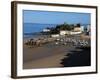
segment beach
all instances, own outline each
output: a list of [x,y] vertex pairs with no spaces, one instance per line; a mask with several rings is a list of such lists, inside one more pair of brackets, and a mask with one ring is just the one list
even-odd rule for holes
[[40,47],[32,48],[28,48],[28,47],[24,45],[24,51],[23,49],[24,53],[23,59],[24,65],[23,64],[24,68],[23,66],[24,69],[37,68],[41,68],[56,67],[60,67],[63,65],[60,64],[61,60],[62,59],[63,59],[66,54],[66,52],[69,52],[70,50],[74,50],[75,47],[70,45],[69,45],[65,47],[64,45],[59,45],[61,46],[57,45],[55,47],[54,43],[51,43],[44,45]]
[[[63,40],[65,39],[66,41],[68,38],[68,41],[71,37],[72,41],[75,39],[79,40],[83,38],[83,39],[88,41],[90,40],[86,37],[82,37],[84,36],[80,37],[79,35],[76,36],[70,36],[69,39],[67,35],[67,37],[62,37],[60,44],[55,44],[56,42],[55,40],[54,42],[55,38],[54,40],[48,43],[44,44],[40,46],[30,46],[23,44],[23,69],[27,69],[42,68],[51,68],[60,67],[64,67],[64,66],[66,62],[67,58],[69,58],[69,55],[66,54],[68,54],[72,51],[77,51],[78,53],[81,49],[79,47],[79,49],[75,47],[77,46],[73,45],[71,44],[73,43],[67,43],[66,45],[62,44],[62,39]],[[64,62],[61,60],[66,59]],[[24,39],[24,44],[25,42],[25,40],[28,40],[26,39]],[[91,52],[87,53],[87,54],[91,54],[89,53]],[[63,41],[63,42],[64,44],[65,42]],[[75,54],[74,52],[73,54]],[[84,56],[86,56],[85,54]]]

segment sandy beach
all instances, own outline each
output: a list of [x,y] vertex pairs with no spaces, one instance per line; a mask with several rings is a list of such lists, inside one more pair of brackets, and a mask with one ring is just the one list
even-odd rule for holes
[[68,52],[72,50],[74,50],[75,47],[71,45],[66,46],[62,45],[54,45],[53,41],[52,43],[47,44],[40,47],[30,48],[24,45],[24,49],[23,52],[24,50],[23,63],[23,68],[26,69],[41,68],[57,67],[61,67],[63,66],[59,63],[61,63],[61,59],[63,59]]
[[[64,66],[66,62],[68,56],[69,58],[69,54],[67,57],[66,55],[70,53],[72,51],[77,51],[77,53],[82,53],[78,51],[80,51],[80,49],[77,49],[76,46],[71,43],[70,42],[66,44],[67,45],[62,44],[62,40],[61,43],[57,44],[56,43],[55,45],[56,41],[51,41],[51,42],[44,44],[43,44],[40,46],[34,46],[36,45],[32,46],[23,44],[23,69],[27,69],[42,68],[49,68],[60,67],[64,67]],[[75,35],[77,36],[69,36],[68,38],[68,36],[64,38],[65,37],[61,38],[66,40],[70,38],[72,38],[68,41],[72,40],[73,41],[74,39],[79,40],[79,41],[83,39],[87,41],[88,41],[89,44],[87,45],[90,45],[90,39],[88,37],[82,36],[82,37],[79,35]],[[64,64],[62,64],[63,61],[61,60],[65,59],[66,58],[66,60],[64,62]],[[84,59],[86,55],[84,53]],[[85,53],[89,54],[90,52],[87,53],[86,51]],[[74,60],[75,55],[73,58]],[[78,57],[77,55],[76,60]],[[64,40],[63,43],[65,43]],[[91,56],[87,57],[88,58]],[[75,54],[74,52],[73,54]],[[72,63],[74,63],[73,61]],[[78,45],[79,47],[79,44]],[[77,62],[76,63],[77,65]]]

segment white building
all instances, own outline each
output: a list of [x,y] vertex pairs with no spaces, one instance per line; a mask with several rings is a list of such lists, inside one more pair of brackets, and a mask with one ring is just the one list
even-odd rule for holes
[[81,26],[81,31],[84,32],[90,32],[90,28],[91,30],[90,25],[86,25],[88,26]]
[[43,32],[50,32],[50,29],[45,29],[47,28],[43,29]]
[[81,26],[81,31],[84,32],[84,26]]
[[83,33],[80,31],[76,31],[78,32],[71,31],[70,34],[72,35],[79,34]]
[[66,35],[67,33],[67,31],[65,30],[61,30],[60,33],[60,35]]
[[87,25],[87,32],[90,32],[90,25]]
[[76,32],[80,32],[81,31],[81,27],[75,27],[74,30]]
[[61,36],[68,35],[81,34],[82,33],[81,28],[75,28],[73,31],[61,30],[60,33]]
[[57,34],[52,34],[51,37],[59,37],[61,35]]

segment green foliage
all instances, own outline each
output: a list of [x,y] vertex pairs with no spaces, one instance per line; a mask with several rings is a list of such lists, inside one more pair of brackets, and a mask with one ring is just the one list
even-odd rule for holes
[[59,30],[66,30],[70,31],[74,29],[74,27],[77,27],[75,26],[80,27],[80,23],[76,24],[76,26],[73,25],[75,24],[68,24],[64,22],[64,24],[57,25],[54,29],[53,27],[48,29],[50,29],[50,32],[48,33],[53,34],[57,34],[61,31]]
[[79,23],[75,25],[78,27],[80,27],[80,23]]
[[59,25],[57,25],[55,29],[60,30],[73,30],[74,29],[74,25],[72,25],[74,24],[70,25],[66,23]]

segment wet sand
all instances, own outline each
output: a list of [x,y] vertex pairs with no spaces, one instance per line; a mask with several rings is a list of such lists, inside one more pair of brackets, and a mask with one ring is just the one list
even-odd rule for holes
[[30,48],[24,45],[24,50],[22,51],[24,51],[23,55],[24,53],[23,60],[23,69],[27,69],[42,68],[48,68],[57,67],[61,67],[64,65],[60,64],[62,59],[63,59],[68,52],[75,49],[75,47],[71,45],[66,46],[62,45],[56,45],[53,43],[48,43],[48,44],[40,46],[41,47]]

